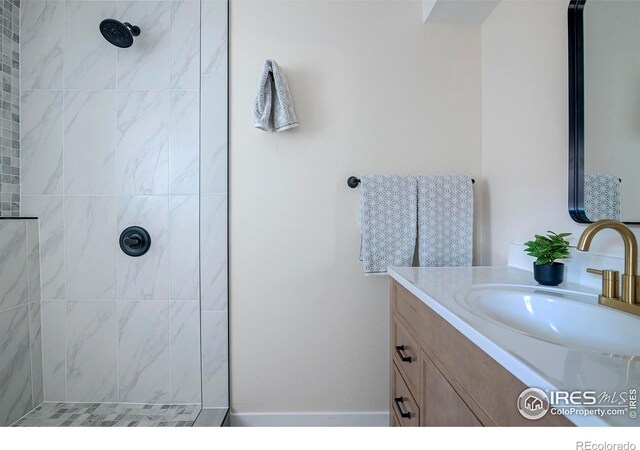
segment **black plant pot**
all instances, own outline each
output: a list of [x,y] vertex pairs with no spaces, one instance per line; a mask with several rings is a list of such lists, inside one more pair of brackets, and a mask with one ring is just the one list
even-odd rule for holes
[[542,285],[551,286],[557,286],[563,282],[564,268],[564,264],[555,262],[549,265],[536,265],[534,261],[533,265],[534,271],[534,277],[537,282]]

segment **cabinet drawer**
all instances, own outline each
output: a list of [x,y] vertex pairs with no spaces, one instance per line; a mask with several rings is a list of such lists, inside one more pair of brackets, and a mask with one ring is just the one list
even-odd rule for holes
[[435,365],[425,354],[422,355],[423,381],[423,385],[421,397],[421,405],[422,409],[421,426],[482,426],[481,422],[477,418]]
[[394,365],[392,373],[392,389],[390,413],[395,412],[399,421],[401,426],[406,427],[419,426],[419,408],[398,370]]
[[414,398],[418,398],[418,393],[420,370],[419,358],[421,351],[417,342],[398,319],[394,317],[392,327],[392,345],[391,352],[393,360],[405,379],[406,383]]

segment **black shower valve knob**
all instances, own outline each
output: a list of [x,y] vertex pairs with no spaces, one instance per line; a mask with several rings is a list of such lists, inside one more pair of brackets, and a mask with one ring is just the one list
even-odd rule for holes
[[121,233],[119,241],[120,247],[123,252],[129,256],[134,257],[139,257],[147,253],[151,245],[151,238],[147,230],[139,226],[129,226]]

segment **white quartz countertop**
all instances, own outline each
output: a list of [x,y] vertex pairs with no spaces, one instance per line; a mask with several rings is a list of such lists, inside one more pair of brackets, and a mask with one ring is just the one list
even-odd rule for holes
[[[531,337],[511,328],[485,318],[470,311],[455,301],[455,295],[477,285],[498,284],[540,287],[534,280],[531,272],[512,267],[497,267],[423,268],[388,268],[389,275],[407,289],[526,385],[550,391],[605,391],[611,394],[640,388],[640,357],[625,357],[571,348]],[[577,414],[566,416],[575,424],[582,426],[596,426],[617,425],[640,426],[640,420],[631,418],[627,415],[603,417]],[[566,283],[558,289],[595,295],[593,299],[597,303],[596,290]],[[598,325],[585,323],[587,327]]]

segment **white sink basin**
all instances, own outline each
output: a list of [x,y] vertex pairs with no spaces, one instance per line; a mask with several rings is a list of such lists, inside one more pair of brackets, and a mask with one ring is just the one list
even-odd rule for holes
[[624,356],[640,355],[640,318],[599,304],[596,296],[572,292],[524,286],[492,285],[482,285],[456,294],[456,301],[470,311],[477,315],[527,335],[571,348]]

